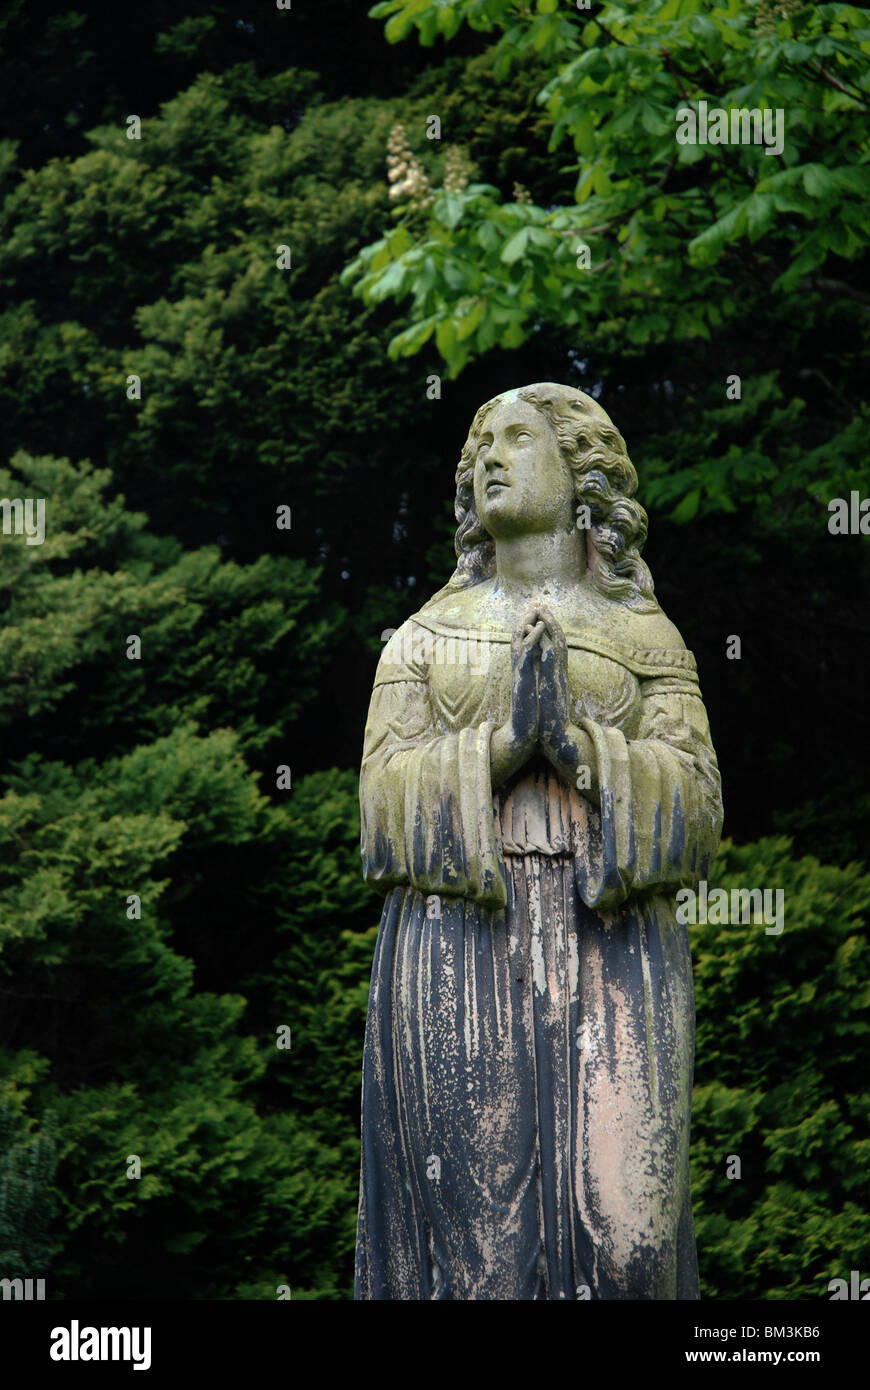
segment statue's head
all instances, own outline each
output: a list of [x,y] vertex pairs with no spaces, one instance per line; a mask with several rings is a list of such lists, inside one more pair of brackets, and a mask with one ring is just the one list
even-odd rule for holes
[[[587,562],[592,580],[602,593],[641,609],[657,609],[651,576],[640,555],[647,533],[647,515],[633,497],[638,479],[622,438],[605,411],[591,397],[573,388],[553,383],[540,383],[504,392],[481,406],[474,418],[456,471],[457,569],[450,584],[465,586],[483,581],[495,573],[495,546],[500,537],[522,530],[571,524],[577,515],[587,540]],[[498,486],[502,470],[508,484]]]

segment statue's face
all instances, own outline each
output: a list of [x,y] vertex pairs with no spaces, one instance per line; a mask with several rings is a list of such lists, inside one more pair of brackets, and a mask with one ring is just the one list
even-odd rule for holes
[[572,527],[574,520],[574,485],[572,473],[560,450],[556,437],[546,417],[527,401],[515,400],[497,405],[487,419],[485,429],[480,436],[474,472],[474,495],[477,512],[485,529],[494,540],[522,534],[543,533]]

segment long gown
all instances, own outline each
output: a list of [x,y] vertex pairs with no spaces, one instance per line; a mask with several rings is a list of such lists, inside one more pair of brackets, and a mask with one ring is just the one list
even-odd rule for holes
[[364,875],[385,897],[373,967],[363,1066],[362,1145],[355,1298],[404,1300],[693,1299],[699,1296],[689,1177],[689,1137],[694,1045],[694,1000],[688,930],[675,917],[675,891],[706,877],[722,828],[720,780],[692,654],[683,648],[629,650],[599,630],[566,631],[572,717],[595,742],[601,810],[542,761],[531,762],[493,796],[489,760],[490,734],[510,712],[510,631],[470,633],[441,625],[423,610],[391,639],[378,666],[366,731],[360,786]]

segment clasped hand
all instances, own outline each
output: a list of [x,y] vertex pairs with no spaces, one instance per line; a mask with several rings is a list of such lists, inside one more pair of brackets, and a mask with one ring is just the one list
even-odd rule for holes
[[562,771],[577,764],[577,749],[570,718],[567,666],[567,646],[563,631],[547,608],[537,605],[529,609],[512,640],[512,693],[510,717],[492,736],[493,782],[497,785],[539,751],[555,766]]

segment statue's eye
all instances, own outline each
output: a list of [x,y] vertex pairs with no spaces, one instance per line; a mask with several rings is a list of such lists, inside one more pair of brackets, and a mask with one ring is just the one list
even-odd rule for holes
[[524,439],[531,439],[532,437],[530,431],[522,430],[518,431],[515,437],[519,440]]

